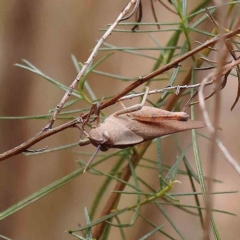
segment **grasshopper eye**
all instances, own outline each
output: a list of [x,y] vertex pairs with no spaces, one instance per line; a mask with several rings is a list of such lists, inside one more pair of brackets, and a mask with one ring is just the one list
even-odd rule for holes
[[110,148],[108,146],[104,145],[100,145],[100,150],[104,152],[108,150]]
[[102,134],[106,141],[110,139],[110,137],[108,131],[104,130],[102,133]]

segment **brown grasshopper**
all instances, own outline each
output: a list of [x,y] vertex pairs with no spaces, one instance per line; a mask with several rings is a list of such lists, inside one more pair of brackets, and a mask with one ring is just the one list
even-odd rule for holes
[[131,147],[142,142],[166,135],[188,130],[193,129],[201,128],[205,126],[203,122],[200,121],[188,120],[189,115],[184,112],[172,112],[160,109],[154,107],[144,106],[149,90],[148,86],[141,103],[118,111],[106,118],[105,121],[95,128],[90,131],[87,135],[88,139],[80,141],[80,146],[86,145],[90,143],[97,147],[97,151],[93,155],[87,164],[84,171],[86,171],[91,162],[99,150],[106,151],[110,148],[124,148]]

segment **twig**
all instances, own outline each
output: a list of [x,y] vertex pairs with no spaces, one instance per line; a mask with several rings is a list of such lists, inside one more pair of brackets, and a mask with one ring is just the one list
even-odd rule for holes
[[211,133],[215,130],[214,129],[211,123],[210,118],[207,111],[205,103],[205,98],[203,94],[203,90],[206,82],[207,83],[208,82],[211,77],[212,79],[213,73],[212,73],[210,74],[205,78],[203,80],[200,86],[198,94],[199,100],[199,106],[201,107],[204,119],[206,125],[209,129]]
[[[212,47],[208,47],[209,49],[213,51],[217,51],[218,50]],[[199,41],[195,41],[193,42],[200,44],[198,45],[202,45],[203,44]]]
[[[203,113],[204,121],[210,132],[213,133],[214,131],[214,127],[211,122],[209,115],[206,108],[205,102],[205,98],[203,92],[205,83],[208,83],[210,77],[212,76],[207,76],[202,82],[200,86],[198,95],[199,99],[199,104],[201,108]],[[231,155],[223,144],[219,138],[218,138],[215,140],[218,146],[223,153],[226,159],[233,167],[237,172],[240,176],[240,166],[237,162]]]
[[177,15],[178,13],[173,10],[169,7],[163,2],[160,0],[158,0],[159,3],[163,5],[166,9],[173,13]]
[[[158,23],[158,18],[157,17],[154,6],[153,0],[150,1],[151,7],[151,8],[155,22]],[[158,24],[157,27],[159,29],[161,29],[160,25]]]
[[223,153],[226,159],[230,164],[235,169],[240,176],[240,166],[237,162],[231,155],[228,151],[227,149],[219,139],[216,139],[216,141],[220,149]]
[[53,114],[49,122],[45,127],[44,130],[47,130],[51,128],[53,124],[56,119],[58,114],[61,110],[66,101],[72,93],[74,89],[78,83],[84,75],[84,74],[93,61],[95,57],[97,54],[98,50],[102,44],[106,39],[112,32],[113,30],[117,25],[129,11],[134,4],[138,1],[140,0],[131,0],[121,13],[119,15],[115,21],[100,39],[93,50],[88,59],[83,65],[81,71],[80,71],[75,79],[70,86],[68,91],[65,94],[60,102],[55,109]]
[[[158,89],[152,90],[148,92],[148,95],[150,95],[154,94],[167,92],[171,90],[176,90],[176,94],[178,94],[180,90],[199,88],[200,87],[200,83],[198,84],[188,85],[180,86],[182,85],[174,86],[168,86],[162,89]],[[140,97],[144,95],[145,92],[141,92],[141,93],[130,94],[120,98],[118,101],[122,101],[132,99],[136,97]],[[214,81],[210,80],[205,84],[205,86],[213,84],[213,82]]]
[[135,4],[134,8],[130,14],[120,19],[122,20],[119,21],[124,21],[130,19],[128,18],[132,18],[131,17],[136,11],[139,7],[140,3],[141,5],[141,0],[136,0],[135,3]]
[[47,151],[48,146],[45,147],[40,149],[37,149],[33,150],[29,149],[25,150],[24,153],[41,153],[45,151],[46,149]]
[[[136,20],[137,23],[140,23],[142,19],[143,15],[142,3],[141,0],[138,1],[140,2],[135,4],[138,5],[138,9],[136,8],[137,9]],[[140,28],[139,27],[138,24],[137,24],[133,26],[131,30],[132,30],[133,33],[136,29]]]
[[64,130],[74,126],[75,125],[83,122],[81,118],[77,118],[73,120],[54,128],[47,131],[42,131],[40,132],[30,139],[16,147],[1,154],[0,155],[0,161],[4,160],[8,158],[23,152],[27,150],[27,149],[35,144],[40,141],[46,138]]

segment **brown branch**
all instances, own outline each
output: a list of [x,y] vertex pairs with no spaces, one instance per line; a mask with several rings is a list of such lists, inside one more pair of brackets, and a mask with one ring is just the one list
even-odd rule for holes
[[[147,149],[151,143],[151,141],[148,141],[138,145],[136,148],[137,149],[133,154],[131,158],[131,161],[134,167],[136,167]],[[116,193],[112,193],[108,199],[102,212],[100,217],[102,217],[108,215],[114,207],[116,203],[119,199],[121,195],[121,194]],[[95,239],[100,239],[101,236],[107,223],[103,221],[94,228],[93,237]],[[124,182],[129,181],[129,180],[131,176],[131,171],[129,165],[125,165],[127,166],[123,169],[122,175],[121,173],[120,179],[126,181]],[[117,182],[113,190],[114,191],[123,191],[126,185],[125,183],[121,182]]]
[[[153,0],[151,0],[150,3],[152,12],[155,22],[158,23],[158,19],[155,11]],[[160,25],[158,24],[157,24],[157,28],[160,29],[161,29]]]
[[35,144],[40,141],[46,138],[64,130],[77,124],[82,123],[82,119],[81,118],[77,118],[73,120],[59,126],[52,129],[46,130],[47,131],[42,131],[37,134],[33,137],[25,142],[14,148],[1,154],[0,155],[0,161],[4,160],[8,158],[23,152],[27,150],[27,149]]
[[169,7],[163,2],[160,0],[157,1],[161,4],[168,10],[174,14],[178,15],[178,13],[173,10]]

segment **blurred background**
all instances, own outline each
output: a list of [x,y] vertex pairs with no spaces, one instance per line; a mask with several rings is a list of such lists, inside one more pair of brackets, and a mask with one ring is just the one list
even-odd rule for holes
[[[0,116],[18,116],[46,114],[58,104],[64,92],[35,74],[12,65],[16,63],[21,63],[21,59],[26,59],[47,75],[68,86],[71,84],[77,73],[71,58],[71,54],[75,55],[78,61],[85,62],[96,43],[103,33],[98,30],[104,28],[107,23],[112,23],[128,1],[116,0],[85,1],[81,0],[44,0],[38,1],[20,0],[1,0],[0,5],[0,32],[0,45],[1,49],[0,60]],[[89,209],[104,177],[94,176],[87,173],[77,178],[50,194],[5,219],[0,222],[0,234],[15,240],[39,239],[56,239],[61,240],[74,239],[64,230],[73,229],[85,224],[84,207]],[[79,156],[70,149],[47,154],[29,157],[18,155],[7,160],[0,162],[0,208],[1,212],[29,195],[79,168],[76,162]],[[235,98],[237,87],[236,79],[230,81],[222,92],[221,107],[221,138],[232,155],[237,159],[240,154],[239,131],[240,103],[231,113],[230,108]],[[0,153],[8,150],[32,137],[46,125],[47,120],[0,120]],[[149,73],[154,65],[153,60],[116,52],[112,57],[99,66],[99,70],[133,78]],[[214,177],[225,182],[214,186],[214,191],[223,191],[240,190],[239,177],[236,173],[225,161],[223,156],[219,152],[217,167]],[[175,221],[187,239],[200,239],[202,233],[199,219],[170,207],[165,207]],[[129,84],[91,74],[87,80],[99,98],[116,93]],[[106,41],[117,46],[131,46],[135,47],[156,46],[148,34],[129,34],[113,33]],[[222,239],[236,239],[236,234],[240,232],[240,218],[218,213],[214,214]],[[36,144],[33,149],[49,146],[50,148],[78,141],[79,135],[78,129],[68,129]],[[240,198],[238,194],[218,195],[214,196],[214,208],[240,214]],[[152,229],[145,226],[143,222],[137,221],[133,229],[126,229],[128,239],[137,239]],[[157,15],[159,22],[179,21],[178,17],[155,2]],[[176,154],[172,150],[173,138],[164,142],[163,157],[165,161],[174,162]],[[148,206],[143,208],[141,213],[150,216],[160,224],[166,222],[162,215],[154,215],[154,207]],[[208,146],[206,141],[201,139],[200,144],[204,170],[206,170],[211,159],[207,159]],[[149,1],[143,0],[143,21],[154,22]],[[138,174],[143,173],[157,189],[157,174],[142,168],[137,168]],[[164,45],[172,34],[170,31],[153,35]],[[189,192],[191,191],[187,178],[182,178],[183,185],[176,186],[176,190]],[[183,135],[183,145],[188,146],[191,135],[189,131]],[[172,227],[166,223],[164,229],[178,239]],[[155,82],[150,88],[159,88],[164,87],[166,83]],[[116,105],[107,109],[105,113],[109,114],[120,107]],[[123,207],[131,204],[123,197],[119,205]],[[112,239],[120,239],[119,231],[111,233]],[[102,170],[109,170],[109,162],[98,167]],[[102,207],[111,192],[111,187],[102,200]],[[153,56],[158,57],[160,51],[147,51]],[[155,150],[150,148],[146,156],[154,156]],[[188,157],[194,168],[194,160],[191,152]],[[94,147],[84,147],[84,151],[95,151]],[[83,103],[79,103],[78,108],[89,107]],[[129,222],[131,215],[127,215],[123,222]],[[159,239],[160,234],[156,234],[150,239]],[[131,105],[139,99],[135,99],[125,104]],[[211,109],[212,104],[210,99],[207,106]],[[100,206],[96,219],[102,210]],[[212,28],[206,25],[206,31]],[[193,5],[199,1],[191,1]],[[78,146],[75,150],[82,151]],[[187,198],[182,198],[184,204]],[[100,53],[100,57],[107,53]],[[201,118],[200,111],[197,118]],[[193,200],[189,204],[195,205]],[[64,122],[58,121],[56,125]]]

